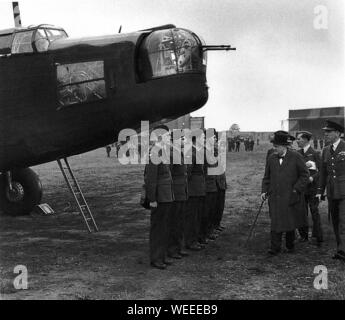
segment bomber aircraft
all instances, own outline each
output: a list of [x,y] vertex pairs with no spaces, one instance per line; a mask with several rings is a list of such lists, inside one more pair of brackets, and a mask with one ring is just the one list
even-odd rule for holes
[[[40,178],[28,167],[57,160],[82,214],[89,209],[67,161],[68,157],[87,152],[114,142],[115,138],[123,128],[139,128],[141,120],[158,121],[168,118],[176,118],[201,108],[208,101],[208,88],[206,80],[206,50],[236,50],[228,46],[207,46],[200,37],[191,31],[171,24],[129,33],[94,37],[70,38],[63,28],[45,24],[26,27],[19,26],[0,31],[0,210],[11,215],[28,214],[41,201],[42,189]],[[90,212],[91,217],[86,215],[86,220],[94,220]],[[61,160],[66,160],[63,167]],[[79,192],[82,198],[78,201]]]

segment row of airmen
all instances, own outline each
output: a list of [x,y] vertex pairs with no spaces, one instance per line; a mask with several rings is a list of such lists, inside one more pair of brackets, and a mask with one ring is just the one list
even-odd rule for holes
[[[209,175],[207,170],[211,165],[206,163],[198,164],[196,160],[197,144],[193,138],[192,151],[192,164],[184,164],[182,155],[180,164],[155,164],[150,161],[145,167],[144,178],[144,183],[145,196],[151,210],[150,233],[150,263],[153,268],[164,269],[174,261],[171,259],[180,259],[189,255],[188,250],[197,251],[203,249],[209,241],[213,241],[224,228],[221,224],[225,200],[225,191],[227,187],[225,173],[218,175]],[[154,129],[164,129],[169,136],[169,128],[163,124]],[[213,139],[217,140],[217,134],[215,130]]]

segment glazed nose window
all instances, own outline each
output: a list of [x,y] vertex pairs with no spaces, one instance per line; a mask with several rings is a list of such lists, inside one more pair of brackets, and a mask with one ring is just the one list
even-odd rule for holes
[[146,38],[141,46],[140,52],[139,63],[145,64],[146,60],[146,66],[141,66],[138,68],[144,72],[144,79],[157,78],[181,73],[194,72],[205,72],[206,57],[202,50],[200,39],[190,31],[182,29],[169,29],[167,30],[161,30],[153,32]]

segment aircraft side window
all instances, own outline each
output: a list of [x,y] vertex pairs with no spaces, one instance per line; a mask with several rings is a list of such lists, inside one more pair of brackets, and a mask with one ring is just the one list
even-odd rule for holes
[[12,34],[5,34],[0,36],[0,55],[5,54],[9,54],[11,52],[10,50],[12,39]]
[[104,61],[90,61],[86,62],[58,65],[57,68],[57,90],[60,107],[83,103],[92,102],[106,98],[106,90],[104,76]]
[[24,32],[20,32],[16,33],[12,44],[12,51],[10,51],[14,54],[21,53],[33,53],[32,42],[33,31],[26,31]]

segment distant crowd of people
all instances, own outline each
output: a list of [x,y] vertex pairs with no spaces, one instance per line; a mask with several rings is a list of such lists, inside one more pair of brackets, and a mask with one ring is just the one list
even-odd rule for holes
[[[247,137],[245,138],[238,136],[239,137],[229,138],[228,140],[228,144],[227,148],[229,152],[239,152],[240,150],[241,143],[243,143],[245,152],[246,151],[254,151],[254,147],[255,143],[254,139],[252,138]],[[259,145],[259,139],[257,139],[257,145]]]

